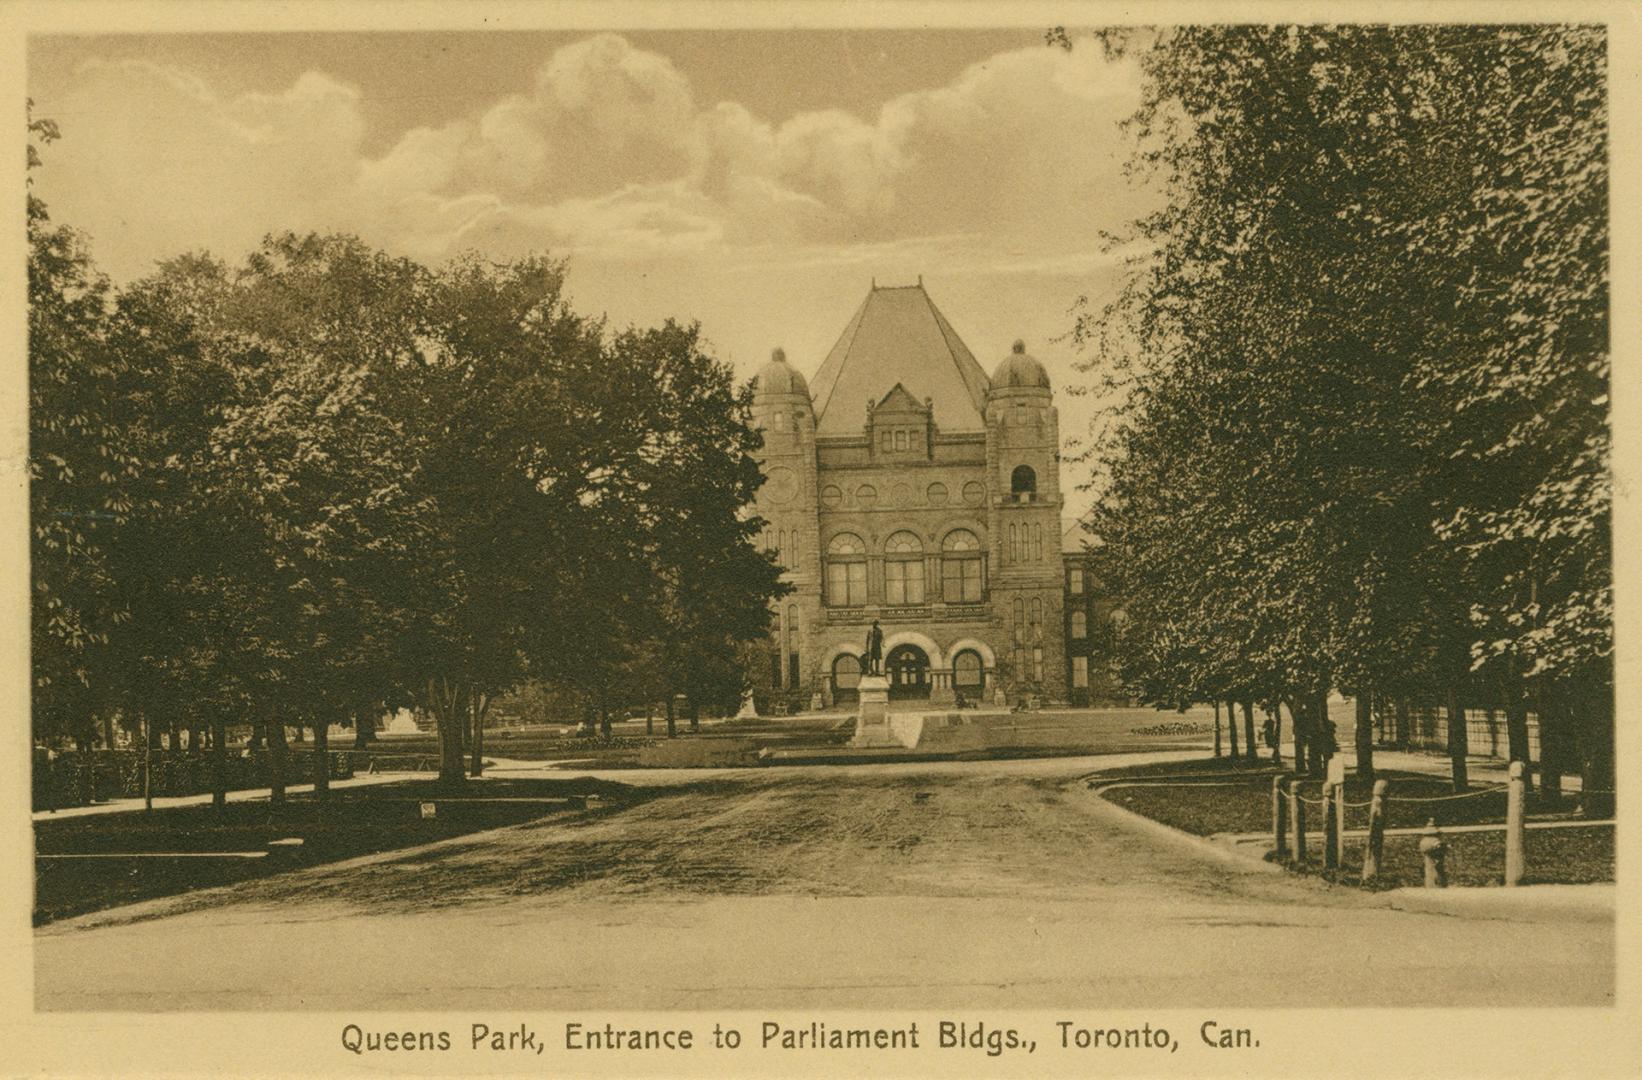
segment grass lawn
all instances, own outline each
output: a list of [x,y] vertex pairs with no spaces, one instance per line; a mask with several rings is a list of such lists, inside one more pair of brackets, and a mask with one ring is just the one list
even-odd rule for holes
[[[1197,835],[1268,832],[1272,828],[1271,779],[1274,772],[1267,761],[1255,766],[1217,757],[1093,773],[1087,782],[1096,787],[1134,779],[1159,786],[1111,788],[1102,797],[1120,806],[1167,825]],[[1504,823],[1505,790],[1477,784],[1472,797],[1448,800],[1453,791],[1447,778],[1381,769],[1379,776],[1388,780],[1387,828],[1418,828],[1434,818],[1439,827]],[[1581,883],[1614,880],[1612,827],[1595,826],[1527,831],[1528,881],[1535,882]],[[1503,878],[1503,833],[1449,833],[1447,865],[1452,885],[1498,884]],[[1422,884],[1424,870],[1416,836],[1387,836],[1379,888]],[[1346,781],[1347,830],[1367,828],[1368,807],[1371,785],[1351,775]],[[1309,873],[1322,873],[1321,806],[1307,805]],[[1361,871],[1363,839],[1346,838],[1341,882],[1357,883]],[[1566,818],[1567,804],[1539,805],[1529,800],[1529,820]],[[1300,791],[1310,801],[1320,798],[1320,783],[1308,780]]]
[[[1598,826],[1529,830],[1525,834],[1526,884],[1582,884],[1614,881],[1615,836],[1613,826]],[[1504,832],[1455,833],[1445,837],[1448,884],[1456,886],[1498,886],[1504,881]],[[1423,860],[1418,849],[1419,836],[1386,836],[1380,876],[1373,885],[1377,888],[1423,886]],[[1347,838],[1342,855],[1342,870],[1334,880],[1349,884],[1359,884],[1366,840]],[[1320,836],[1309,845],[1306,872],[1323,875]]]
[[[507,800],[601,795],[611,805],[629,804],[657,792],[586,778],[561,780],[500,780],[468,785],[456,794],[473,802],[438,802],[434,818],[421,816],[421,803],[453,794],[432,779],[337,790],[326,801],[295,795],[281,809],[264,802],[229,803],[221,816],[209,805],[79,816],[35,823],[36,855],[162,853],[183,855],[172,858],[36,859],[35,924],[124,904],[265,875],[283,870],[417,845],[525,821],[554,813],[579,812],[581,806]],[[263,851],[271,840],[300,836],[301,850],[287,858],[197,858],[182,853]]]
[[[1210,768],[1196,762],[1173,766],[1162,766],[1100,774],[1089,781],[1096,785],[1129,779],[1169,781],[1168,786],[1119,788],[1105,792],[1106,799],[1158,821],[1197,835],[1258,832],[1271,829],[1271,769],[1239,781],[1238,777],[1193,774],[1232,771],[1232,767],[1212,759]],[[1382,770],[1378,775],[1388,780],[1387,828],[1423,826],[1433,818],[1439,826],[1503,823],[1506,802],[1504,789],[1475,785],[1472,797],[1447,801],[1453,790],[1446,779],[1423,774]],[[1366,804],[1370,798],[1372,785],[1349,775],[1346,783],[1347,829],[1366,827],[1368,811]],[[1306,781],[1300,792],[1313,803],[1306,807],[1309,828],[1320,831],[1320,782]],[[1543,809],[1529,802],[1530,819]],[[1246,767],[1239,767],[1237,773],[1254,773]]]

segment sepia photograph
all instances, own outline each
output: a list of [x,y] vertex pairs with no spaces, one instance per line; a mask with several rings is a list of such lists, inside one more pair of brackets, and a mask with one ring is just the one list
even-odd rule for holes
[[[1609,85],[1637,81],[1605,8],[1259,9],[1210,4],[1188,19],[1117,6],[1024,9],[768,6],[744,23],[709,5],[671,24],[654,8],[418,6],[390,22],[364,6],[227,9],[200,3],[18,21],[18,182],[16,422],[15,668],[30,738],[8,755],[31,801],[16,843],[21,1008],[60,1039],[91,1020],[123,1032],[257,1028],[259,1074],[1190,1075],[1263,1071],[1282,1053],[1333,1066],[1297,1018],[1314,1009],[1356,1055],[1406,1022],[1427,1057],[1358,1062],[1353,1075],[1556,1074],[1576,1030],[1609,1039],[1579,1075],[1630,1075],[1642,1058],[1623,995],[1626,905],[1616,879],[1624,690],[1616,668],[1611,233],[1615,142]],[[142,1075],[206,1075],[203,1052],[155,1043]],[[72,1065],[62,1045],[20,1072],[125,1073],[119,1057]],[[1509,1009],[1538,1019],[1533,1049],[1500,1041]]]

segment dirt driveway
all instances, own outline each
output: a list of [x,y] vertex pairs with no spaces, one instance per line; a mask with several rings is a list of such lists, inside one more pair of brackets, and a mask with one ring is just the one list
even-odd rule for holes
[[[1116,758],[608,774],[658,786],[632,808],[548,820],[51,925],[35,934],[38,1006],[45,1009],[596,1007],[993,1007],[1385,1004],[1600,1004],[1613,1000],[1613,927],[1605,923],[1517,923],[1393,912],[1375,897],[1298,880],[1164,836],[1090,795],[1078,778]],[[1326,952],[1355,962],[1323,971],[1314,958]]]

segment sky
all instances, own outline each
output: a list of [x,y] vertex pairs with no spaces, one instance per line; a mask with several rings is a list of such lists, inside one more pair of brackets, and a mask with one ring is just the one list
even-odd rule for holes
[[[1080,295],[1109,295],[1121,256],[1104,239],[1151,206],[1152,193],[1124,175],[1131,146],[1118,124],[1138,103],[1138,72],[1091,46],[1067,52],[1044,46],[1040,30],[882,30],[38,35],[30,40],[28,84],[36,115],[56,120],[62,132],[34,180],[54,219],[85,231],[99,265],[119,282],[142,276],[164,257],[200,249],[237,261],[269,230],[344,230],[392,252],[436,263],[468,249],[498,259],[539,251],[568,258],[571,303],[618,326],[698,319],[713,350],[749,378],[776,346],[811,376],[871,286],[918,279],[988,371],[1022,338],[1060,388],[1090,378],[1074,371],[1070,308]],[[1091,399],[1058,395],[1067,447],[1089,427]]]

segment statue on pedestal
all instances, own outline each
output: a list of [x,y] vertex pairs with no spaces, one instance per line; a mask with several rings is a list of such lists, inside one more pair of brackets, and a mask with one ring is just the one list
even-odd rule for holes
[[883,645],[883,634],[878,620],[874,620],[867,636],[865,654],[867,674],[872,675],[882,675]]

